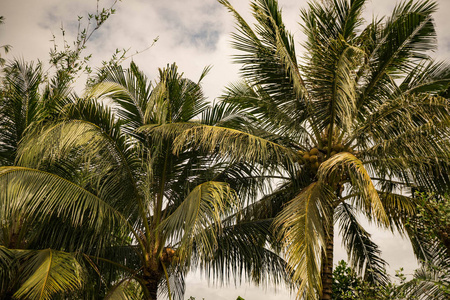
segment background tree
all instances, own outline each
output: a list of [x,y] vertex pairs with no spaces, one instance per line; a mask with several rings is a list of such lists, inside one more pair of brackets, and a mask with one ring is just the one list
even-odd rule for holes
[[[0,45],[0,49],[3,49],[5,53],[6,54],[7,54],[11,48],[11,46],[9,45],[2,45],[1,47]],[[5,64],[6,60],[0,56],[0,66],[3,66]],[[4,23],[4,17],[2,16],[0,16],[0,25]]]

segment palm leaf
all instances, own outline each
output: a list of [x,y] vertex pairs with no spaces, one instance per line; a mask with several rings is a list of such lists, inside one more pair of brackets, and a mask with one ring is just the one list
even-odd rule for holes
[[204,150],[210,152],[217,152],[221,155],[229,158],[233,161],[257,162],[261,164],[270,164],[274,162],[290,161],[294,161],[297,154],[287,148],[263,138],[234,129],[215,126],[199,125],[182,132],[173,142],[174,148],[174,153],[180,153],[183,148],[187,146],[199,147]]
[[290,274],[288,274],[286,262],[280,256],[275,249],[269,246],[276,244],[276,238],[273,234],[271,227],[273,219],[258,219],[260,220],[238,222],[229,226],[224,227],[223,231],[218,238],[218,246],[212,259],[195,258],[199,263],[201,268],[204,269],[208,277],[220,282],[241,281],[245,278],[247,281],[251,281],[259,285],[277,285],[281,283],[292,284]]
[[24,299],[52,299],[53,296],[58,295],[76,290],[80,288],[82,283],[82,271],[80,265],[72,254],[54,250],[46,249],[47,250],[26,251],[22,253],[20,259],[26,263],[22,275],[26,279],[14,295],[15,298]]
[[342,235],[343,243],[346,248],[349,260],[352,266],[362,277],[366,281],[379,284],[386,284],[388,279],[385,273],[386,262],[380,257],[381,252],[376,244],[370,240],[370,235],[358,222],[355,215],[354,210],[348,203],[341,203],[337,208],[335,212],[336,219],[339,221],[340,229],[340,234]]
[[322,289],[320,273],[322,261],[322,254],[327,233],[323,225],[328,223],[330,214],[331,204],[335,197],[329,187],[318,182],[314,182],[306,188],[292,200],[288,204],[278,216],[275,221],[275,226],[280,229],[280,236],[286,248],[286,255],[289,272],[292,272],[293,279],[300,282],[298,297],[302,295],[315,300],[317,294],[320,294]]
[[205,257],[211,257],[214,251],[217,247],[217,239],[216,235],[222,231],[221,220],[234,209],[239,205],[234,191],[226,183],[216,182],[205,182],[192,190],[174,212],[161,223],[159,230],[166,236],[172,238],[174,242],[178,242],[181,259],[186,259],[190,257],[194,244],[201,248],[197,250]]
[[362,162],[353,155],[347,152],[342,152],[335,155],[320,165],[318,172],[319,181],[328,182],[333,182],[338,183],[342,178],[342,174],[348,175],[352,184],[352,189],[357,191],[360,196],[355,199],[359,200],[358,206],[369,215],[373,215],[376,221],[385,226],[390,224],[382,203],[369,175]]
[[[126,218],[102,199],[71,182],[52,174],[38,170],[20,167],[1,167],[0,172],[1,200],[0,213],[1,219],[8,220],[14,217],[13,213],[20,212],[22,216],[39,223],[48,221],[51,216],[56,216],[68,222],[74,227],[86,226],[93,230],[93,236],[86,235],[76,242],[75,247],[85,247],[92,250],[100,250],[97,246],[90,243],[91,238],[101,235],[106,239],[115,238],[109,235],[119,221],[132,229]],[[71,233],[60,230],[55,233],[60,237]],[[109,233],[103,236],[105,232]]]

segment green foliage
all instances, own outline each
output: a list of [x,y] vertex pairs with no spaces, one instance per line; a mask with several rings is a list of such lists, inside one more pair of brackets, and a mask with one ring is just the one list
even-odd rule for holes
[[425,264],[414,272],[414,276],[409,282],[403,273],[403,269],[397,270],[395,275],[397,283],[391,280],[386,281],[384,284],[372,284],[359,277],[352,268],[348,267],[344,260],[338,262],[338,266],[333,270],[333,299],[338,300],[350,299],[387,300],[408,300],[431,299],[445,299],[450,295],[449,290],[450,285],[448,280],[449,270],[448,260],[446,266],[438,265]]
[[447,253],[450,257],[450,198],[448,195],[440,196],[431,194],[419,193],[417,195],[418,199],[417,203],[418,203],[416,218],[409,220],[412,226],[416,225],[417,226],[416,230],[420,230],[422,235],[431,241],[436,240],[441,246],[446,248]]
[[109,8],[103,8],[99,9],[99,0],[97,0],[97,11],[94,13],[88,13],[86,25],[83,25],[83,16],[78,16],[78,30],[76,38],[72,43],[66,40],[66,32],[63,26],[60,28],[63,41],[63,45],[59,46],[56,41],[56,36],[54,35],[52,40],[54,44],[53,48],[50,52],[50,63],[56,68],[57,72],[62,72],[71,79],[75,79],[76,75],[81,71],[91,74],[92,70],[88,63],[92,55],[89,55],[82,57],[82,53],[85,48],[87,43],[93,34],[106,22],[108,18],[116,12],[115,6],[119,0],[114,1]]

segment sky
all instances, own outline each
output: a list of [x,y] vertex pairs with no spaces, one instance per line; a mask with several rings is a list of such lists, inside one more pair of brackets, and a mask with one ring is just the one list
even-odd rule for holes
[[[196,81],[205,67],[211,65],[212,69],[202,83],[206,95],[211,101],[220,95],[226,85],[238,79],[239,66],[231,63],[231,55],[238,53],[230,47],[230,33],[234,31],[233,19],[230,13],[215,0],[123,0],[115,5],[116,13],[91,37],[84,54],[92,54],[91,65],[95,67],[100,66],[101,61],[109,59],[116,49],[130,49],[128,54],[133,54],[149,47],[158,36],[158,41],[150,48],[136,55],[132,58],[143,71],[153,80],[157,79],[158,70],[175,61],[186,77]],[[5,23],[0,26],[0,45],[8,44],[12,46],[10,53],[0,55],[8,59],[21,58],[27,61],[40,59],[44,63],[48,62],[49,51],[53,44],[52,39],[55,34],[58,45],[61,45],[60,27],[64,26],[67,40],[73,41],[77,31],[77,15],[87,17],[87,13],[95,12],[97,4],[96,0],[0,0],[0,15],[5,16]],[[232,285],[224,287],[208,286],[208,281],[198,273],[187,276],[187,285],[186,298],[193,296],[198,299],[233,300],[239,295],[247,300],[258,299],[294,299],[287,291],[281,288],[275,293],[271,287],[267,290],[247,284],[237,288]],[[373,240],[380,245],[384,258],[389,264],[389,273],[393,274],[395,270],[404,267],[406,274],[410,274],[417,265],[408,242],[399,236],[370,227]],[[438,50],[432,55],[441,60],[448,60],[450,56],[450,0],[438,0],[438,12],[434,15],[438,37]],[[307,0],[278,0],[283,10],[283,18],[287,28],[294,36],[296,41],[297,53],[301,55],[301,43],[304,37],[301,31],[299,13],[300,8],[306,7]],[[368,0],[364,16],[368,20],[375,16],[389,15],[395,5],[396,0]],[[231,4],[248,20],[252,22],[249,4],[249,0],[230,0]],[[339,238],[335,237],[335,262],[346,257]],[[113,0],[103,0],[99,2],[100,7],[109,7]],[[123,64],[129,64],[129,60]]]

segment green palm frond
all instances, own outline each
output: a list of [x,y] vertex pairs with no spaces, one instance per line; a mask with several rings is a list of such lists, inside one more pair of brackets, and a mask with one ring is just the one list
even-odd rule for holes
[[111,288],[109,289],[108,293],[104,299],[107,300],[127,300],[142,299],[144,296],[142,292],[142,288],[133,280],[129,278],[124,278],[117,283]]
[[292,285],[291,278],[287,272],[286,263],[274,249],[268,245],[274,245],[276,237],[274,237],[271,229],[272,219],[259,219],[254,221],[244,221],[225,227],[218,238],[218,246],[213,258],[204,260],[200,257],[194,259],[199,260],[200,266],[204,270],[208,277],[221,282],[228,282],[240,280],[244,278],[257,284],[267,286],[270,284],[277,285],[281,283]]
[[[334,126],[342,130],[349,131],[356,113],[356,103],[358,95],[356,77],[357,71],[362,62],[364,54],[362,50],[357,47],[346,44],[343,40],[336,40],[327,45],[327,48],[320,49],[314,54],[321,58],[319,62],[313,62],[314,65],[306,65],[308,77],[321,81],[320,88],[314,89],[312,92],[317,100],[314,104],[314,111],[322,130],[329,127],[327,135],[330,139],[328,147],[331,147],[331,139],[336,129]],[[315,66],[316,63],[321,66]]]
[[431,92],[432,94],[447,90],[450,84],[450,65],[446,62],[436,62],[433,60],[422,63],[412,70],[404,80],[400,86],[400,88],[408,94],[421,93]]
[[331,206],[335,196],[329,187],[319,182],[314,182],[293,199],[289,203],[277,217],[275,221],[275,226],[280,229],[280,236],[286,248],[286,254],[288,269],[293,275],[293,279],[300,282],[299,292],[299,296],[303,294],[308,298],[315,299],[317,294],[321,293],[322,289],[320,275],[322,255],[326,237],[328,233],[324,227],[324,224],[328,223],[331,211]]
[[0,295],[6,292],[12,279],[13,279],[14,275],[17,271],[18,264],[16,257],[17,253],[13,250],[9,249],[2,245],[0,245]]
[[342,178],[343,174],[347,176],[352,185],[352,190],[357,191],[360,196],[356,197],[358,207],[359,207],[369,215],[373,215],[376,221],[380,224],[386,226],[390,224],[382,203],[370,177],[362,162],[352,154],[347,152],[342,152],[335,155],[320,165],[318,172],[319,181],[339,183],[342,179],[345,182],[347,178]]
[[285,98],[279,106],[270,95],[259,85],[250,86],[248,82],[242,81],[228,86],[225,94],[221,97],[223,101],[239,108],[246,118],[251,120],[251,124],[245,127],[247,131],[251,128],[256,132],[262,129],[263,134],[274,133],[283,137],[283,144],[286,140],[295,142],[304,151],[311,140],[314,140],[305,123],[309,116],[305,108],[294,99]]
[[[235,55],[235,62],[244,64],[241,70],[243,75],[250,80],[252,84],[264,85],[265,90],[270,94],[282,101],[281,95],[290,94],[291,98],[303,103],[304,108],[306,105],[307,93],[301,76],[298,69],[293,39],[291,35],[285,28],[282,21],[281,14],[276,1],[270,0],[259,0],[252,3],[253,14],[258,22],[255,32],[231,5],[228,1],[218,1],[223,4],[229,11],[233,13],[236,19],[236,24],[240,34],[233,34],[233,47],[246,53],[247,54]],[[279,93],[281,89],[284,93]]]
[[339,221],[340,233],[342,236],[344,246],[346,247],[348,258],[352,266],[362,277],[366,281],[379,284],[384,284],[388,282],[385,272],[386,263],[380,256],[381,252],[376,244],[370,239],[370,235],[358,222],[353,208],[348,203],[341,203],[336,209],[335,214],[336,220]]
[[[139,166],[136,155],[128,141],[124,138],[116,124],[110,123],[115,121],[107,118],[104,122],[97,120],[97,125],[88,121],[76,120],[64,121],[46,126],[33,134],[28,135],[20,146],[18,164],[35,168],[49,168],[57,174],[69,180],[73,180],[84,187],[97,190],[98,195],[107,197],[112,201],[117,201],[121,199],[118,195],[136,196],[133,170]],[[124,208],[132,209],[129,202],[123,203]],[[77,182],[77,176],[81,181]]]
[[148,106],[153,106],[149,100],[151,95],[152,87],[144,73],[139,70],[136,64],[132,62],[129,69],[124,70],[121,66],[116,65],[106,68],[97,78],[97,83],[88,89],[86,96],[89,98],[106,98],[111,100],[121,108],[117,110],[118,116],[130,126],[136,128],[144,124],[144,116]]
[[179,254],[182,259],[186,259],[190,257],[194,244],[198,247],[197,250],[203,257],[211,257],[217,247],[217,239],[216,235],[222,231],[221,220],[239,206],[238,200],[235,193],[226,183],[216,182],[205,182],[192,190],[174,212],[162,222],[158,230],[162,232],[164,236],[170,238],[179,245]]
[[224,102],[215,102],[205,110],[202,114],[200,121],[203,124],[208,125],[239,129],[244,129],[245,127],[250,125],[250,120],[248,120],[246,115],[244,115],[236,105],[231,104]]
[[217,152],[222,156],[227,157],[233,161],[241,161],[252,162],[269,165],[274,162],[295,161],[297,154],[288,148],[260,137],[234,129],[215,126],[199,125],[182,132],[174,141],[174,153],[180,153],[184,147],[188,146],[195,147],[199,147],[208,152]]
[[[2,167],[0,170],[1,200],[0,213],[2,220],[10,220],[15,215],[10,215],[19,212],[24,218],[28,218],[36,222],[45,222],[52,216],[57,216],[68,222],[74,227],[86,226],[92,229],[95,236],[101,235],[114,229],[118,222],[132,228],[124,216],[114,208],[97,196],[89,192],[77,185],[53,174],[33,169],[18,167]],[[94,244],[89,245],[90,236],[85,236],[78,242],[79,248],[81,244],[88,248],[96,249]],[[71,233],[58,231],[58,236],[63,236]],[[107,235],[103,238],[114,238]]]
[[19,289],[15,292],[14,297],[20,299],[52,299],[53,296],[58,295],[76,290],[81,287],[83,280],[83,273],[79,264],[73,254],[47,249],[45,250],[25,251],[21,254],[19,259],[23,261],[25,266],[21,275],[26,279],[21,285]]
[[416,201],[414,198],[403,195],[390,192],[385,192],[377,191],[383,204],[385,210],[389,219],[390,226],[392,231],[396,230],[401,234],[405,233],[404,224],[408,218],[415,215],[416,211]]
[[[166,270],[167,272],[165,277],[160,283],[158,287],[158,292],[160,296],[165,297],[170,300],[185,300],[185,295],[186,285],[184,277],[185,275],[180,266],[176,266],[172,264],[172,265],[167,266]],[[169,295],[169,288],[170,290],[170,298]],[[168,282],[167,280],[168,277]]]
[[406,74],[415,68],[415,61],[428,58],[426,51],[436,48],[436,35],[433,21],[431,14],[436,11],[436,2],[425,0],[416,2],[410,1],[405,1],[399,4],[395,7],[392,15],[383,27],[376,41],[378,45],[369,55],[370,74],[368,77],[367,85],[358,102],[358,107],[365,106],[374,101],[379,101],[374,97],[379,97],[382,92],[387,88],[382,85],[390,86],[390,76],[397,77],[401,74]]
[[429,299],[447,299],[450,295],[450,257],[446,254],[444,249],[435,244],[436,247],[432,247],[430,260],[421,263],[420,267],[414,271],[413,279],[404,283],[401,287],[405,294],[409,297],[422,300]]

